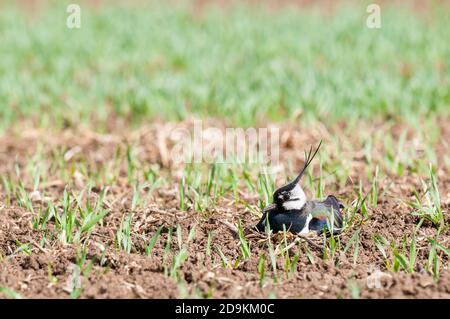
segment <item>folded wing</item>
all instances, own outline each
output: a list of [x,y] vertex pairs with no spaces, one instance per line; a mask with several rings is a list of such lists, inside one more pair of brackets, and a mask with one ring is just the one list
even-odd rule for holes
[[310,210],[312,217],[309,225],[309,229],[316,232],[320,233],[327,229],[330,222],[333,221],[333,233],[336,234],[340,232],[342,228],[343,220],[341,211],[344,206],[339,202],[335,196],[331,195],[322,201],[310,201]]

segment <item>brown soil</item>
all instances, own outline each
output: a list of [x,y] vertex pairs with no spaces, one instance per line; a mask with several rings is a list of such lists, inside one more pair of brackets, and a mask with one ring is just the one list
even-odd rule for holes
[[[232,196],[225,196],[206,217],[192,209],[183,212],[178,209],[178,167],[173,166],[164,156],[167,141],[159,142],[158,135],[171,130],[178,125],[190,127],[190,122],[177,124],[151,123],[138,130],[115,129],[107,134],[100,134],[82,129],[52,132],[28,129],[8,132],[0,140],[0,175],[13,177],[16,163],[23,165],[32,157],[41,141],[45,159],[50,159],[55,153],[80,148],[68,161],[73,164],[69,183],[50,168],[49,178],[40,187],[40,193],[52,199],[61,198],[66,184],[75,191],[81,191],[85,181],[73,174],[79,161],[86,161],[91,172],[110,166],[114,155],[128,143],[136,146],[140,163],[158,165],[169,182],[156,190],[145,207],[134,212],[132,228],[134,246],[130,255],[118,250],[115,245],[115,235],[123,217],[129,214],[133,190],[126,181],[126,168],[124,162],[121,177],[109,189],[105,204],[110,211],[102,224],[95,227],[87,242],[87,260],[93,260],[93,267],[89,275],[81,277],[81,298],[174,298],[188,296],[243,298],[275,296],[281,298],[350,298],[356,294],[363,298],[450,298],[450,273],[448,256],[438,252],[441,263],[440,279],[436,280],[426,271],[430,246],[427,238],[436,236],[436,228],[426,221],[416,233],[418,253],[414,273],[388,271],[381,254],[375,245],[372,237],[376,232],[401,247],[403,236],[410,237],[418,223],[407,204],[415,189],[420,189],[420,178],[407,168],[404,176],[400,177],[387,172],[380,182],[380,189],[387,191],[380,196],[376,208],[369,208],[369,218],[358,215],[359,220],[338,237],[343,247],[349,242],[356,230],[360,228],[359,252],[357,262],[353,263],[353,246],[345,253],[339,251],[332,261],[323,259],[322,238],[310,237],[313,244],[302,241],[289,251],[292,256],[301,248],[299,263],[291,276],[284,275],[282,258],[278,258],[279,282],[273,282],[265,237],[250,230],[259,219],[242,204],[234,202]],[[72,264],[76,263],[78,245],[61,243],[54,230],[54,219],[41,231],[32,229],[32,213],[14,200],[7,204],[4,186],[0,187],[0,287],[7,287],[28,298],[68,298],[67,284],[73,272]],[[350,177],[341,185],[335,183],[326,185],[326,191],[335,193],[347,206],[351,206],[360,177],[366,192],[370,187],[364,167],[368,165],[361,150],[364,136],[380,132],[395,137],[407,130],[407,145],[415,145],[414,128],[404,124],[381,123],[360,124],[361,134],[357,138],[350,133],[356,128],[343,123],[330,128],[316,126],[301,128],[288,123],[282,127],[282,158],[291,160],[296,168],[302,163],[302,152],[306,145],[314,144],[320,138],[324,138],[324,149],[337,135],[345,158],[339,159],[346,162],[351,170]],[[179,270],[183,286],[164,274],[163,254],[169,226],[182,226],[184,239],[195,224],[196,234],[188,249],[189,257]],[[437,172],[446,226],[437,239],[447,248],[450,244],[450,233],[448,226],[450,219],[450,179],[443,160],[439,160]],[[215,246],[219,246],[230,261],[235,261],[241,253],[239,243],[229,223],[236,224],[239,218],[244,225],[251,248],[251,259],[239,261],[233,269],[222,267]],[[145,255],[144,243],[140,235],[152,236],[160,225],[165,227],[150,257]],[[260,254],[266,255],[266,282],[259,283],[258,264]],[[447,118],[439,122],[441,141],[450,140]],[[449,154],[448,145],[442,142],[432,146],[440,159]],[[372,151],[375,162],[381,161],[384,146],[375,144]],[[367,284],[377,268],[381,287],[371,288]],[[251,205],[257,205],[257,195],[246,192],[241,195]],[[205,253],[209,230],[213,235],[213,248],[210,256]],[[30,243],[31,255],[16,251],[21,243]],[[23,176],[27,190],[31,192],[33,177]],[[308,246],[315,260],[313,265],[305,253]],[[271,239],[275,245],[283,241],[279,233]],[[33,203],[37,209],[45,201],[38,197]],[[177,251],[178,243],[174,234],[172,252]],[[108,247],[103,261],[101,247]],[[214,122],[215,127],[223,127],[223,123]],[[46,243],[41,246],[41,240],[45,234]],[[419,147],[415,156],[423,154]],[[393,259],[388,251],[388,261]]]

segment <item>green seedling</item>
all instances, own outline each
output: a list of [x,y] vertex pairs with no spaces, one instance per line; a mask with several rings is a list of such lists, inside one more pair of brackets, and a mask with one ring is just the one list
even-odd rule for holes
[[229,262],[227,258],[222,251],[220,247],[221,246],[216,245],[215,247],[217,252],[219,255],[221,259],[222,265],[222,267],[227,268],[232,268],[230,263]]
[[148,243],[145,247],[145,252],[147,256],[151,256],[150,255],[159,237],[163,227],[164,226],[160,226],[157,230],[155,234],[152,237]]
[[240,243],[240,247],[242,255],[244,259],[247,259],[251,257],[250,246],[248,242],[245,237],[244,233],[243,228],[240,221],[239,220],[238,227],[238,235]]
[[22,296],[20,294],[13,290],[9,288],[5,287],[0,287],[0,294],[2,294],[8,298],[15,299],[22,299]]
[[124,218],[123,218],[118,230],[116,234],[116,244],[119,249],[125,251],[126,253],[130,253],[132,249],[133,245],[131,235],[131,229],[133,214],[131,213]]
[[425,220],[429,221],[441,232],[445,224],[443,211],[441,205],[441,201],[439,191],[437,184],[437,180],[432,168],[430,164],[429,171],[430,181],[429,185],[422,180],[422,187],[424,192],[423,199],[422,199],[417,192],[414,192],[415,201],[410,203],[410,205],[414,210],[412,214],[419,217],[420,219],[418,227],[420,227]]

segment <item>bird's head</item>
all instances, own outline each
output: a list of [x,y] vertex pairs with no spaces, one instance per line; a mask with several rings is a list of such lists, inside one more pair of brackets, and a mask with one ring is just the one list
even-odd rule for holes
[[300,173],[293,181],[286,185],[276,190],[273,195],[273,201],[276,205],[279,210],[298,210],[302,209],[305,204],[307,199],[305,194],[300,184],[301,179],[305,172],[307,168],[310,164],[320,148],[322,142],[320,142],[313,154],[312,147],[307,155],[305,151],[305,163]]
[[273,200],[279,210],[298,210],[302,209],[306,202],[306,196],[302,188],[299,183],[293,183],[293,182],[282,187],[276,191],[273,196]]

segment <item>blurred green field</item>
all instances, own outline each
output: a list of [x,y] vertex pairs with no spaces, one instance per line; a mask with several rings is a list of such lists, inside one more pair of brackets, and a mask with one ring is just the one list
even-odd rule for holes
[[161,3],[131,6],[119,5],[104,5],[95,10],[82,2],[82,29],[67,29],[66,24],[66,1],[55,1],[30,15],[13,4],[3,4],[0,13],[0,128],[4,129],[25,118],[32,119],[40,126],[62,126],[72,122],[95,123],[95,129],[101,130],[109,115],[114,114],[132,123],[147,119],[181,120],[193,114],[203,117],[219,117],[237,125],[251,125],[257,122],[271,120],[280,121],[290,118],[302,110],[304,118],[331,121],[353,118],[394,117],[413,119],[436,112],[448,114],[450,102],[449,59],[450,55],[449,36],[450,21],[448,8],[436,5],[424,14],[406,7],[382,5],[382,29],[366,28],[366,2],[339,7],[334,14],[318,8],[280,8],[276,10],[248,5],[235,5],[225,8],[211,7],[197,15],[191,5],[168,6]]

